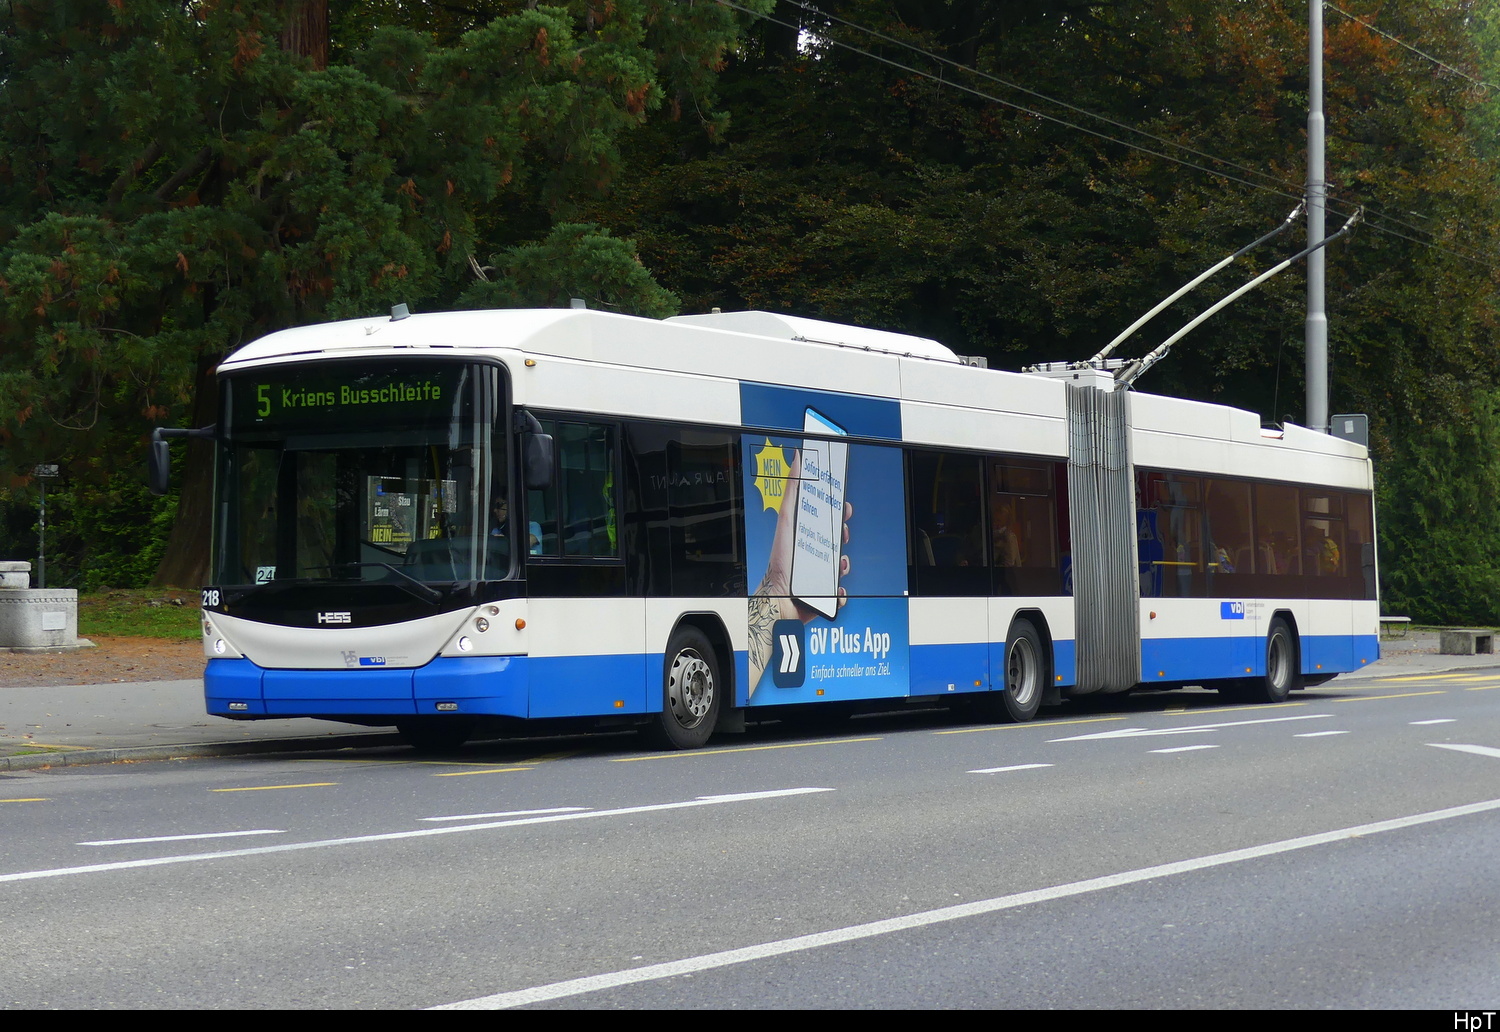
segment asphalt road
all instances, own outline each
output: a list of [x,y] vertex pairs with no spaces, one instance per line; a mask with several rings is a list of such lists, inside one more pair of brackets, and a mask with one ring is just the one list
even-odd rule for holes
[[1225,706],[1210,692],[1148,694],[1019,726],[965,725],[942,713],[852,720],[835,734],[770,726],[688,753],[648,753],[629,735],[473,747],[425,762],[400,749],[304,758],[212,759],[0,774],[0,908],[14,945],[0,954],[0,1003],[8,1007],[350,1007],[753,1008],[824,1007],[1481,1008],[1500,998],[1494,930],[1500,903],[1500,670],[1328,685],[1280,707]]

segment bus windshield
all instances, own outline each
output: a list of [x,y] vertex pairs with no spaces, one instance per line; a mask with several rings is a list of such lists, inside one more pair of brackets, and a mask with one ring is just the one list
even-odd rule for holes
[[506,484],[505,420],[495,418],[503,398],[501,369],[487,365],[379,360],[306,365],[254,371],[228,380],[223,393],[224,414],[217,480],[213,575],[218,585],[374,584],[431,603],[446,597],[456,585],[508,577],[512,569],[511,529],[500,520]]

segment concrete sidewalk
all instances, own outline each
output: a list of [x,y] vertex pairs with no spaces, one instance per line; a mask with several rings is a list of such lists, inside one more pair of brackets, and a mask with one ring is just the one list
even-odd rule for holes
[[0,687],[0,772],[40,767],[109,762],[400,745],[402,741],[393,730],[307,719],[235,721],[206,714],[201,679],[134,682],[57,687]]
[[[205,714],[201,680],[189,679],[56,687],[0,687],[0,772],[54,766],[201,756],[223,756],[398,746],[403,743],[393,730],[307,719],[234,721]],[[1413,631],[1408,639],[1383,642],[1383,659],[1356,673],[1342,675],[1332,683],[1353,685],[1382,676],[1408,676],[1464,669],[1500,667],[1500,655],[1452,656],[1438,654],[1438,632]]]

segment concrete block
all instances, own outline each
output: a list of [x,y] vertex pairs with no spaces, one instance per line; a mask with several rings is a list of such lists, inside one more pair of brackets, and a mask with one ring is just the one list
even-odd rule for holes
[[0,647],[23,648],[77,647],[80,643],[77,634],[77,593],[75,589],[0,589]]
[[1445,629],[1440,632],[1440,653],[1444,655],[1494,654],[1494,631],[1486,629]]

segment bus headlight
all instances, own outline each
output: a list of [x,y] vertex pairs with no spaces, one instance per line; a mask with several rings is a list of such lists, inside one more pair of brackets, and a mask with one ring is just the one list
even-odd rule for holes
[[473,644],[469,637],[465,636],[461,636],[456,643],[458,650],[462,652],[468,652],[472,650]]
[[477,631],[481,633],[486,632],[489,628],[489,621],[482,616],[475,619],[474,625]]

